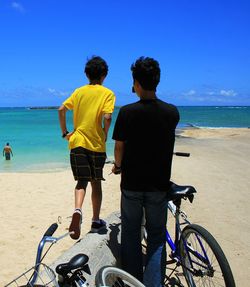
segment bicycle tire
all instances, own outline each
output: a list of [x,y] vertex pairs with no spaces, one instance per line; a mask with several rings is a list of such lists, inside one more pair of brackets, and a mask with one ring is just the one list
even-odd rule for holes
[[133,276],[127,272],[119,268],[111,266],[103,266],[97,273],[95,279],[95,283],[97,287],[109,286],[110,287],[146,287],[142,283]]
[[[190,224],[183,229],[180,242],[180,248],[181,262],[184,275],[187,283],[189,287],[208,286],[216,286],[235,287],[235,283],[233,275],[229,264],[224,253],[215,238],[204,228],[198,225],[194,224]],[[201,255],[199,259],[197,255]],[[196,271],[195,275],[192,271]]]

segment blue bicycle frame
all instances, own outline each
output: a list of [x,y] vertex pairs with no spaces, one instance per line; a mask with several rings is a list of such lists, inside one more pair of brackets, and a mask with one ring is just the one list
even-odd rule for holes
[[[175,205],[171,200],[168,204],[168,208],[171,212],[175,218],[175,240],[173,241],[167,229],[166,234],[166,240],[172,252],[170,257],[173,257],[174,261],[181,265],[189,271],[194,275],[200,275],[198,271],[195,270],[194,265],[195,264],[200,267],[207,268],[207,266],[211,266],[209,259],[207,255],[204,247],[198,235],[196,235],[196,238],[199,243],[199,245],[201,248],[203,254],[201,254],[195,250],[191,248],[183,238],[181,238],[182,231],[180,226],[183,225],[187,225],[191,224],[188,220],[186,214],[182,211],[180,211],[180,207]],[[185,249],[188,256],[188,260],[190,264],[190,266],[188,267],[183,265],[181,261],[181,256],[180,252],[179,243],[182,240]],[[190,254],[194,255],[194,256],[199,260],[195,261],[191,258]],[[181,216],[185,222],[181,223],[180,222],[179,217]],[[166,265],[173,263],[173,261],[171,261]],[[206,265],[202,265],[201,263],[202,262]]]

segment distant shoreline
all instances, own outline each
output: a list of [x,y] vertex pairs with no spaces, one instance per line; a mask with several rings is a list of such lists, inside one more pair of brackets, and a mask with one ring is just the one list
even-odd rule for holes
[[47,106],[45,107],[26,107],[26,109],[31,110],[55,110],[59,108],[59,106]]
[[[250,107],[249,105],[237,105],[231,106],[233,105],[226,106],[214,105],[210,106],[212,105],[205,106],[207,105],[202,106],[204,105],[186,105],[188,106],[182,105],[176,105],[178,109],[179,108],[183,108],[181,107],[188,108],[195,108],[195,107],[199,108],[204,107],[209,108],[246,108]],[[0,109],[6,109],[4,108],[11,109],[17,108],[24,109],[57,109],[60,107],[58,106],[16,106],[10,107],[6,106],[2,106]],[[119,106],[115,106],[115,108],[120,108],[124,105],[117,105]]]

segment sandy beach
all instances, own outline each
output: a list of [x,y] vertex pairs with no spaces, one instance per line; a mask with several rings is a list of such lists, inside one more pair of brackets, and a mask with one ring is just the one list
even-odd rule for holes
[[[250,224],[248,212],[250,205],[250,155],[249,151],[250,143],[250,129],[189,129],[177,137],[175,151],[190,152],[192,157],[188,158],[173,157],[172,180],[179,184],[189,184],[195,186],[198,192],[192,205],[187,202],[183,203],[183,208],[189,216],[190,220],[207,228],[219,242],[227,257],[231,266],[237,286],[244,287],[249,286],[250,276]],[[0,220],[1,224],[0,247],[0,286],[6,284],[15,277],[23,272],[34,264],[37,245],[42,235],[50,224],[57,221],[59,215],[62,219],[57,234],[63,234],[67,229],[73,209],[73,190],[75,183],[70,168],[61,172],[49,173],[1,173],[0,178]],[[107,217],[110,213],[119,209],[120,199],[119,176],[109,175],[112,165],[106,164],[104,174],[106,180],[103,184],[103,202],[101,214],[102,218]],[[92,212],[90,193],[88,188],[83,210],[82,236],[89,231],[91,222]],[[63,252],[75,243],[70,238],[66,238],[52,248],[45,262],[49,263],[53,261]]]

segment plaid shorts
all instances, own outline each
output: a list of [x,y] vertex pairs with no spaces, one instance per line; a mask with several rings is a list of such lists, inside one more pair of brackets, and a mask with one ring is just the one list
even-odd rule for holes
[[70,153],[70,159],[71,167],[75,180],[85,181],[98,180],[105,180],[103,177],[103,168],[105,163],[106,157],[106,153],[104,152],[94,152],[86,149],[82,147],[79,147],[72,149]]

